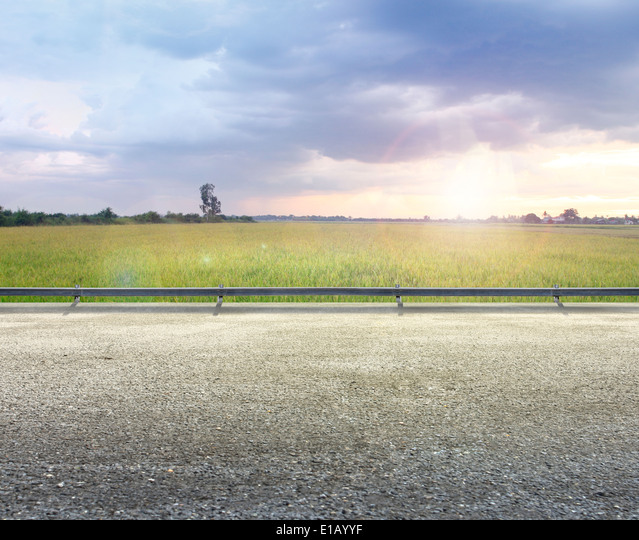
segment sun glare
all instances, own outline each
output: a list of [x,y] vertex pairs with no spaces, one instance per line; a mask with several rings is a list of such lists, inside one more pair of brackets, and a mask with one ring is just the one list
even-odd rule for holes
[[451,217],[456,216],[461,216],[467,218],[473,218],[484,217],[486,202],[486,195],[480,179],[476,177],[469,176],[464,178],[455,179],[448,184],[445,190],[444,195],[445,203],[448,208],[447,212]]

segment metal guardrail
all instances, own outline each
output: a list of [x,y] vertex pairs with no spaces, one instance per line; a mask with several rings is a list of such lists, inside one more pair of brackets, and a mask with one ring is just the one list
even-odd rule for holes
[[73,297],[76,304],[81,298],[94,297],[155,297],[202,296],[217,297],[220,304],[224,297],[275,296],[372,296],[395,297],[398,305],[402,305],[402,297],[522,297],[552,297],[557,304],[561,297],[632,296],[639,296],[639,288],[618,287],[598,288],[562,288],[557,285],[547,288],[487,288],[481,287],[459,288],[433,287],[429,288],[393,287],[231,287],[179,288],[90,288],[77,286],[66,288],[26,287],[0,288],[0,296],[44,296]]

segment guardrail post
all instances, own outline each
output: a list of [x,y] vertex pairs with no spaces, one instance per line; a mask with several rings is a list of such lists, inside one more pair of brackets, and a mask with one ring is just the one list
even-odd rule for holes
[[[75,305],[75,304],[79,303],[81,297],[79,293],[78,295],[74,296],[74,300],[73,304]],[[80,289],[80,285],[79,284],[75,284],[75,289]]]
[[[560,298],[559,295],[554,295],[554,300],[557,305],[561,306]],[[559,288],[559,284],[554,284],[554,289],[558,289]]]
[[[396,301],[398,305],[398,307],[403,307],[403,303],[400,295],[396,295]],[[396,283],[395,288],[399,288],[400,286],[401,285],[397,284]]]
[[[220,306],[222,304],[223,300],[223,295],[221,294],[219,294],[218,297],[217,305]],[[221,290],[224,287],[223,284],[220,284],[219,287]]]

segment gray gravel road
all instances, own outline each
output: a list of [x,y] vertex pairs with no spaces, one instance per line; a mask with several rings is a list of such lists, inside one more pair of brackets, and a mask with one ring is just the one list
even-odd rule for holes
[[407,304],[402,308],[389,304],[224,304],[221,309],[205,304],[0,304],[0,518],[180,519],[193,518],[240,519],[559,519],[639,519],[639,304]]

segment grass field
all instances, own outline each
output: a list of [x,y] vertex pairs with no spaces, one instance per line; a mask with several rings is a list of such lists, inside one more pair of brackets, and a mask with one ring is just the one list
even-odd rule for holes
[[[304,286],[411,287],[550,287],[557,283],[563,287],[637,287],[639,283],[639,227],[478,224],[322,223],[220,223],[208,224],[28,227],[0,229],[0,287],[71,287],[79,283],[84,287],[175,287]],[[270,297],[262,301],[330,301],[336,298]],[[388,298],[353,297],[338,300],[389,302]],[[212,301],[208,298],[159,298],[160,301]],[[0,301],[33,301],[33,298],[3,297]],[[70,301],[66,298],[41,298],[36,301]],[[432,298],[411,298],[410,301],[436,301]],[[127,298],[126,301],[150,301],[146,298]],[[474,301],[467,297],[456,301]]]

